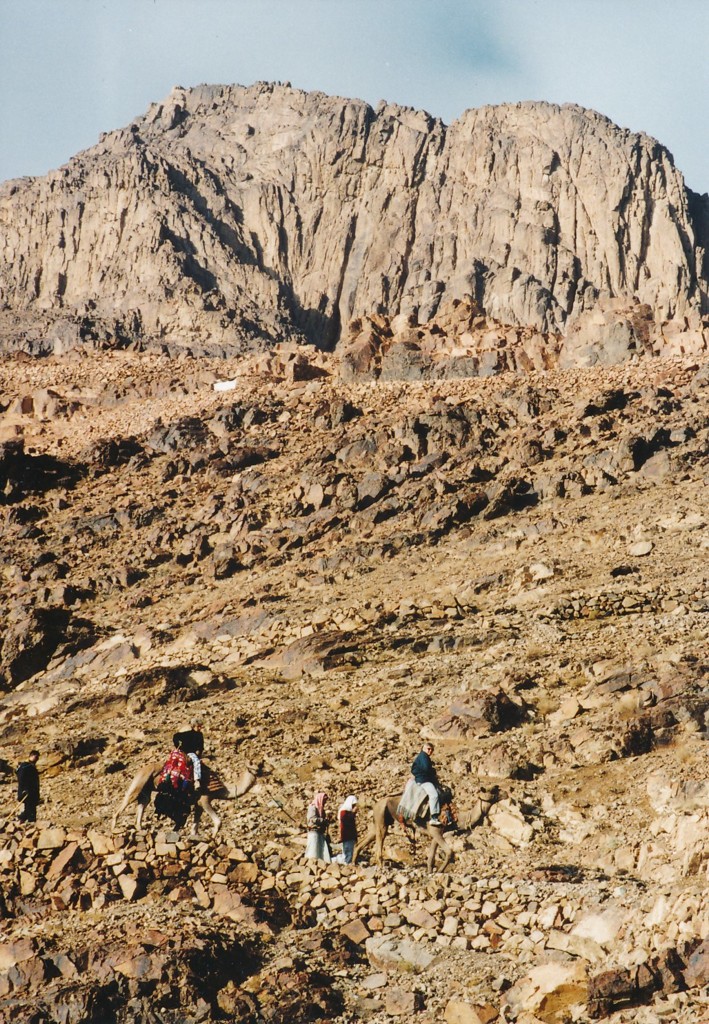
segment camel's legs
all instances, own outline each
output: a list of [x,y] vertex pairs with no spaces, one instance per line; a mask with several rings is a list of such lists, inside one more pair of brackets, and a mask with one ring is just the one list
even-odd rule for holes
[[213,831],[212,835],[214,836],[218,833],[221,823],[221,819],[212,806],[208,795],[201,795],[198,799],[194,807],[194,812],[192,830],[193,835],[196,833],[203,810],[210,819],[213,827]]
[[381,865],[383,861],[383,847],[388,831],[387,827],[378,827],[375,823],[362,838],[358,840],[354,850],[352,863],[356,863],[360,853],[374,843],[375,847],[374,860]]
[[377,834],[376,829],[372,826],[364,836],[358,840],[355,846],[352,863],[356,863],[359,855],[362,851],[370,846],[376,840]]
[[428,857],[427,866],[429,871],[433,871],[434,867],[437,850],[440,848],[444,859],[442,864],[440,870],[445,870],[452,857],[453,851],[443,839],[439,829],[431,825],[428,830],[431,840]]
[[[396,808],[398,804],[398,797],[392,796],[375,803],[373,814],[374,820],[368,831],[356,844],[353,859],[355,863],[361,852],[373,843],[375,844],[374,861],[380,865],[384,862],[383,848],[390,827],[396,820]],[[428,834],[430,841],[428,860],[429,870],[432,870],[436,855],[436,851],[440,848],[444,860],[443,869],[447,866],[453,855],[453,851],[442,838],[441,829],[421,823],[415,826]],[[416,849],[416,828],[412,834],[406,833],[412,843],[414,854]]]
[[384,860],[383,853],[384,842],[385,842],[388,832],[388,826],[384,825],[376,829],[376,836],[375,859],[378,865],[381,866]]
[[136,815],[136,830],[141,830],[142,826],[142,821],[146,807],[146,803],[139,800],[137,804]]
[[[119,817],[138,796],[145,785],[145,780],[142,778],[138,778],[133,781],[125,795],[119,807],[116,811],[112,819],[112,830],[116,831],[117,821]],[[139,803],[139,818],[137,827],[140,828],[140,818],[142,818],[142,811],[144,808]]]
[[126,808],[130,801],[127,795],[122,802],[120,806],[116,811],[112,818],[111,827],[112,831],[115,832],[117,827],[117,822],[118,818],[123,812]]
[[197,832],[201,820],[202,810],[198,799],[193,805],[192,814],[192,823],[189,835],[194,836]]

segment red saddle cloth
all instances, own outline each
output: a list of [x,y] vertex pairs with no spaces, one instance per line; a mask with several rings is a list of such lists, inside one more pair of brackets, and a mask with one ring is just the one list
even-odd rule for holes
[[158,784],[170,783],[175,789],[180,788],[193,783],[193,775],[192,762],[182,750],[174,749],[171,753],[161,771]]

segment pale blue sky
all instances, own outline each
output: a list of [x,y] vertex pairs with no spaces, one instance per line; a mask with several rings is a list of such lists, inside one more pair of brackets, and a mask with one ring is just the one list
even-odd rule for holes
[[0,180],[25,174],[43,174],[96,142],[100,133],[125,125],[177,85],[287,80],[297,87],[367,100],[373,104],[381,99],[425,109],[449,122],[471,106],[529,99],[576,103],[596,109],[624,127],[650,134],[669,148],[691,189],[709,192],[707,109],[709,101],[709,0],[143,0],[0,0]]

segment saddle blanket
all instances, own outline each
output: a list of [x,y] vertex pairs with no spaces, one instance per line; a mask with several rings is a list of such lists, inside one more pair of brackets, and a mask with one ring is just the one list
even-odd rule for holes
[[410,778],[406,785],[397,809],[397,818],[405,822],[414,822],[422,811],[424,806],[428,801],[428,795],[423,787],[417,784],[413,778]]

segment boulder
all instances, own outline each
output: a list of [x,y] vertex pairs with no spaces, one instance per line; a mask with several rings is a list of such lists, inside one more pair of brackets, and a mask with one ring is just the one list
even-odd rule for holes
[[497,1008],[489,1004],[470,1003],[455,998],[449,1000],[446,1005],[443,1018],[445,1024],[491,1024],[499,1015]]
[[685,984],[690,988],[709,985],[709,940],[705,939],[689,957],[683,975]]
[[513,801],[506,799],[493,804],[488,813],[488,819],[490,826],[506,840],[514,846],[521,847],[528,845],[533,839],[534,831],[531,825],[526,821],[520,808]]
[[382,936],[372,936],[365,941],[366,953],[371,964],[376,968],[418,972],[426,970],[435,960],[435,954],[431,953],[425,946],[408,939],[399,939]]
[[580,962],[567,963],[551,962],[536,967],[512,986],[503,996],[503,1003],[516,1017],[525,1012],[531,1012],[546,1024],[559,1024],[568,1019],[572,1008],[587,1003],[589,985],[586,965]]
[[526,708],[511,700],[502,689],[495,691],[479,691],[469,696],[465,702],[457,702],[451,705],[447,714],[433,723],[434,731],[447,738],[476,738],[492,732],[505,731],[518,725],[526,719]]
[[346,663],[350,660],[356,648],[347,633],[329,631],[315,634],[298,639],[275,653],[268,655],[259,663],[265,667],[276,669],[284,679],[295,679],[305,674],[320,674]]
[[22,938],[15,941],[0,943],[0,971],[6,971],[20,963],[29,960],[35,955],[36,949],[36,944],[34,940],[30,938]]
[[47,608],[32,608],[22,615],[6,630],[0,650],[0,682],[4,674],[9,686],[15,686],[46,668],[52,656],[61,642],[65,639],[68,625],[71,618],[71,612],[63,607],[49,607]]

